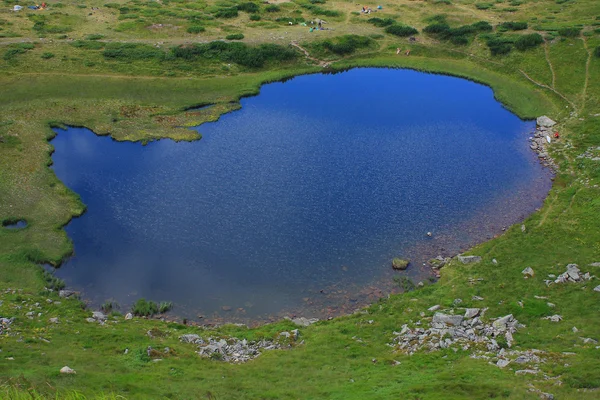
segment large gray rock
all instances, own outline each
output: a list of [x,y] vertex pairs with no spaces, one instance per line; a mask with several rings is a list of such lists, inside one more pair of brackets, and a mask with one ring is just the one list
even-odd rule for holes
[[465,312],[464,318],[469,319],[473,318],[479,315],[480,311],[480,309],[478,308],[467,308]]
[[441,324],[453,326],[459,326],[462,322],[464,318],[463,316],[457,315],[449,315],[437,312],[434,316],[432,322],[432,323],[436,324]]
[[596,286],[593,290],[597,292],[600,292],[600,285]]
[[59,293],[59,297],[63,298],[67,298],[72,297],[72,296],[77,297],[78,293],[74,291],[70,290],[60,290]]
[[556,122],[546,116],[541,116],[536,119],[537,126],[541,127],[550,128],[557,124],[556,123]]
[[465,256],[459,255],[458,258],[461,263],[466,264],[470,264],[477,263],[481,262],[482,258],[479,256]]
[[107,318],[105,314],[99,311],[94,311],[92,314],[92,318],[93,318],[99,321],[105,321]]
[[499,368],[504,368],[510,364],[510,361],[508,360],[503,359],[499,359],[496,364]]
[[502,331],[507,329],[511,324],[514,320],[514,318],[512,314],[510,314],[503,317],[499,318],[495,321],[492,324],[493,328],[497,329]]

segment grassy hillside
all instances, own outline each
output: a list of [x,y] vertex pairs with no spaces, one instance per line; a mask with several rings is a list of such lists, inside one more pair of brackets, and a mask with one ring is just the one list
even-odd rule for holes
[[[592,399],[600,397],[600,304],[599,279],[546,285],[574,262],[583,271],[599,277],[600,245],[600,5],[596,0],[515,0],[495,1],[447,0],[384,2],[367,15],[360,12],[363,5],[345,1],[303,0],[270,2],[161,0],[51,2],[45,10],[14,9],[15,0],[2,0],[0,16],[0,217],[3,224],[26,219],[28,226],[18,231],[0,227],[0,318],[7,318],[0,329],[0,398],[180,398],[243,399],[318,398],[361,399],[544,398],[546,392],[558,399]],[[58,297],[60,283],[43,273],[39,263],[57,264],[74,250],[62,227],[86,208],[50,171],[52,126],[64,124],[86,127],[119,140],[147,141],[167,137],[177,140],[198,140],[198,134],[183,127],[210,121],[239,107],[239,98],[257,93],[262,83],[324,70],[334,70],[360,66],[408,68],[463,77],[491,86],[499,100],[524,119],[547,115],[559,122],[560,137],[547,148],[559,167],[551,192],[540,210],[500,236],[469,251],[483,260],[469,265],[454,259],[442,268],[440,282],[382,300],[355,314],[301,328],[288,321],[252,328],[233,326],[208,328],[110,313],[105,324],[86,321],[93,313],[78,299]],[[486,343],[454,344],[433,352],[423,347],[408,355],[395,340],[403,329],[429,328],[436,304],[444,314],[465,314],[465,308],[487,308],[482,324],[511,313],[520,323],[510,349],[505,335],[496,336],[497,349],[489,350]],[[180,341],[183,334],[250,340],[272,340],[284,349],[266,350],[257,358],[241,365],[224,362],[221,356],[199,357],[197,345]],[[326,30],[308,31],[322,18]],[[524,268],[531,267],[536,275],[524,280]],[[77,371],[75,375],[58,372],[65,365]],[[496,365],[500,358],[512,361],[502,369]],[[279,335],[299,328],[299,337]],[[187,109],[208,103],[216,106],[200,110]],[[419,33],[402,36],[408,27],[415,27]],[[544,318],[559,315],[558,323]]]

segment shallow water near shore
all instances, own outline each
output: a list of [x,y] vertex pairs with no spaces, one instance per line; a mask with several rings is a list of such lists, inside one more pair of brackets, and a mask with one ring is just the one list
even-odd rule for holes
[[[522,121],[495,101],[491,89],[466,80],[411,71],[367,68],[332,74],[300,76],[286,82],[264,85],[259,96],[243,99],[241,110],[222,116],[221,120],[196,127],[204,139],[189,143],[161,140],[144,146],[138,143],[119,143],[81,128],[56,129],[54,167],[57,176],[80,196],[89,209],[82,217],[73,220],[65,229],[74,242],[75,254],[55,272],[71,287],[83,291],[85,297],[97,305],[110,298],[128,306],[138,298],[174,301],[176,315],[218,321],[263,321],[293,314],[321,318],[346,312],[395,290],[393,276],[406,276],[415,282],[428,280],[432,273],[422,263],[437,254],[451,255],[502,232],[502,227],[518,222],[540,206],[550,187],[550,173],[542,168],[527,143],[535,123]],[[406,272],[391,272],[392,257],[411,258],[412,264]]]

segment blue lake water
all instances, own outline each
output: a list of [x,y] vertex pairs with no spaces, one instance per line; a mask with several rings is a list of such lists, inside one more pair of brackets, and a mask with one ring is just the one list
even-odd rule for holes
[[[74,242],[75,254],[56,271],[70,286],[83,291],[85,296],[98,304],[111,297],[126,306],[139,297],[176,302],[175,314],[191,317],[200,314],[212,319],[239,320],[267,319],[296,314],[321,317],[344,312],[393,290],[392,276],[403,274],[417,282],[431,275],[421,263],[438,254],[450,255],[502,232],[502,227],[517,222],[540,206],[550,186],[550,177],[528,148],[528,135],[534,128],[533,122],[524,122],[501,106],[487,87],[461,79],[406,70],[356,69],[342,73],[300,76],[286,82],[264,85],[259,96],[242,99],[242,109],[196,128],[204,137],[194,142],[119,143],[81,128],[57,129],[53,167],[58,177],[77,193],[88,207],[86,214],[74,220],[65,228]],[[392,272],[390,260],[397,256],[412,258],[412,265],[404,273]]]

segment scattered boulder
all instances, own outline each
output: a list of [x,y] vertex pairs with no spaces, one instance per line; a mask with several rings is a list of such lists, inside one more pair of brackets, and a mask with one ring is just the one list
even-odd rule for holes
[[529,278],[530,277],[534,277],[535,274],[533,269],[531,267],[527,267],[522,271],[522,275],[523,273],[525,279]]
[[472,299],[474,301],[483,301],[484,299],[483,297],[477,296],[473,296]]
[[98,311],[94,311],[92,314],[92,318],[100,322],[101,320],[102,322],[104,321],[108,318],[107,317],[103,312]]
[[64,367],[60,369],[60,373],[63,374],[76,374],[76,371],[67,366],[64,366]]
[[457,315],[449,315],[437,312],[436,312],[433,318],[432,322],[432,326],[436,325],[442,325],[459,326],[462,322],[464,318],[463,316]]
[[[226,339],[209,337],[205,340],[194,334],[187,334],[180,337],[181,342],[198,344],[198,353],[201,357],[233,363],[241,363],[246,362],[257,357],[261,354],[261,350],[270,350],[283,348],[284,346],[277,342],[271,340],[249,341],[245,339],[231,338]],[[290,332],[281,332],[279,336],[288,338],[292,336],[293,330],[291,335]],[[286,347],[292,347],[288,343]]]
[[54,323],[55,324],[59,322],[59,321],[58,317],[52,317],[54,318],[50,318],[49,321],[50,323]]
[[428,262],[432,269],[437,270],[438,270],[445,266],[449,260],[450,259],[445,258],[440,255],[438,255],[438,256],[434,258],[429,260]]
[[399,258],[394,258],[392,261],[392,266],[394,270],[405,270],[407,269],[410,262],[410,260],[407,260]]
[[496,364],[499,368],[503,368],[509,365],[510,364],[510,360],[503,359],[499,359]]
[[541,116],[536,119],[537,126],[546,128],[550,128],[557,124],[556,123],[556,122],[546,116]]
[[196,334],[185,334],[179,337],[180,341],[184,343],[196,343],[196,341],[200,340],[200,336]]
[[596,286],[593,290],[597,292],[600,292],[600,285]]
[[467,308],[465,312],[464,318],[469,319],[473,318],[479,315],[481,310],[478,308]]
[[458,258],[460,262],[466,265],[466,264],[470,264],[477,263],[481,262],[482,258],[479,256],[465,256],[459,255]]
[[563,320],[562,316],[555,314],[555,315],[544,317],[541,319],[548,320],[549,320],[553,322],[559,322]]
[[133,319],[133,314],[130,312],[125,315],[125,320],[129,320]]
[[589,266],[594,267],[600,267],[600,262],[596,262],[589,264]]
[[435,305],[433,306],[429,308],[428,307],[428,311],[434,312],[440,309],[442,307],[439,305]]
[[536,375],[540,372],[538,370],[526,369],[525,370],[521,370],[515,371],[515,374],[518,375],[524,375],[529,374]]
[[[557,284],[571,282],[575,283],[580,282],[587,280],[589,280],[593,277],[588,273],[582,274],[580,269],[579,269],[577,264],[568,264],[566,267],[567,271],[558,276],[553,282]],[[546,281],[547,285],[551,284],[553,281]]]
[[512,314],[510,314],[503,317],[499,318],[492,323],[493,328],[497,329],[499,331],[503,332],[510,329],[515,327],[517,323]]

